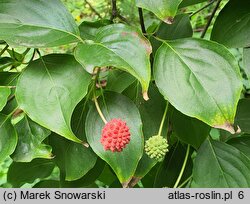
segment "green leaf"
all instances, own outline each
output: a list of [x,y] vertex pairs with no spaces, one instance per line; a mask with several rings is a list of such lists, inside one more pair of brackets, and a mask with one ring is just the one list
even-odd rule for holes
[[200,146],[208,136],[211,128],[207,125],[199,120],[187,116],[183,114],[175,109],[173,112],[172,118],[171,122],[173,123],[173,131],[176,132],[177,137],[183,142],[192,145],[197,150]]
[[100,27],[103,27],[108,25],[111,24],[111,21],[106,19],[102,20],[101,20],[93,22],[84,21],[80,24],[79,28],[81,37],[84,39],[90,40],[94,40],[97,32]]
[[0,38],[7,42],[7,43],[13,47],[17,46],[30,47],[49,47],[62,45],[74,42],[79,41],[79,31],[77,26],[75,23],[73,18],[63,5],[60,0],[55,0],[51,1],[41,0],[37,1],[37,0],[7,0],[1,1],[0,14]]
[[76,62],[73,56],[64,54],[53,54],[45,56],[40,59],[36,60],[29,64],[20,77],[17,85],[16,96],[20,108],[25,111],[32,120],[45,127],[70,140],[81,143],[81,140],[77,138],[71,129],[70,122],[73,111],[76,106],[83,98],[86,94],[92,77],[83,69],[81,65]]
[[188,6],[201,3],[206,1],[208,0],[183,0],[179,6],[179,8],[187,7]]
[[[77,183],[75,180],[82,178],[83,176],[87,176],[87,174],[93,167],[97,161],[97,157],[94,153],[91,148],[87,148],[81,144],[78,144],[62,138],[56,137],[58,135],[52,134],[50,138],[50,142],[53,147],[53,152],[56,156],[55,157],[56,164],[59,166],[61,174],[64,175],[67,181],[73,181]],[[86,100],[82,100],[77,106],[74,111],[72,117],[71,125],[72,129],[76,136],[82,140],[86,141],[85,130],[84,132],[85,126],[85,121],[88,110]]]
[[206,188],[239,188],[250,187],[250,160],[244,154],[234,147],[229,145],[222,142],[215,141],[211,140],[206,140],[202,145],[197,153],[194,163],[193,174],[193,178],[191,186],[197,188],[201,187]]
[[149,56],[152,50],[151,45],[138,29],[126,25],[120,24],[112,24],[99,29],[94,40],[95,41],[89,41],[83,44],[84,43],[79,43],[75,51],[75,56],[78,61],[83,65],[88,72],[92,73],[95,67],[100,67],[113,66],[124,71],[128,72],[139,80],[141,84],[146,98],[147,98],[147,90],[149,85],[151,74]]
[[112,183],[115,183],[113,182],[118,181],[119,183],[119,181],[113,171],[108,164],[106,164],[102,172],[98,178],[98,182],[99,181],[110,187]]
[[52,180],[44,180],[42,181],[41,181],[35,184],[32,188],[60,188],[60,181]]
[[4,70],[6,68],[11,65],[15,62],[12,58],[8,57],[0,57],[0,71]]
[[154,68],[154,75],[156,83],[160,91],[167,100],[178,110],[188,116],[197,118],[211,126],[227,130],[233,133],[235,132],[232,126],[234,119],[238,102],[242,88],[241,76],[237,62],[231,53],[223,46],[210,41],[198,39],[180,39],[178,40],[164,43],[158,50],[155,57]]
[[233,146],[243,153],[244,154],[250,159],[250,135],[246,134],[247,135],[244,135],[240,137],[230,139],[227,143]]
[[162,39],[167,40],[173,40],[183,38],[192,37],[193,33],[193,32],[189,16],[186,14],[180,14],[176,16],[175,16],[173,24],[169,25],[162,22],[159,27],[156,33],[156,36]]
[[[164,111],[166,107],[166,102],[161,95],[157,89],[154,85],[151,85],[149,91],[149,95],[151,99],[148,101],[142,101],[140,106],[139,107],[140,112],[143,124],[143,133],[145,141],[150,138],[150,137],[158,134],[159,129]],[[145,176],[152,168],[157,162],[157,161],[148,157],[144,150],[143,156],[139,162],[139,163],[134,176],[137,180]],[[166,131],[167,129],[165,125],[164,126],[162,136],[166,136]]]
[[[154,185],[152,185],[156,188],[169,187],[173,187],[178,177],[181,170],[186,153],[186,148],[179,142],[173,146],[167,154],[164,161],[163,161],[158,169],[157,173],[154,180]],[[190,157],[189,157],[181,180],[179,184],[180,184],[186,180],[192,173],[192,162]]]
[[10,116],[7,116],[0,113],[0,163],[5,160],[8,156],[14,152],[17,142],[17,134],[12,124],[11,125],[11,120]]
[[242,132],[250,134],[250,103],[250,99],[241,99],[238,104],[237,111],[235,119],[235,124],[238,125]]
[[9,183],[11,183],[13,188],[17,188],[22,186],[23,184],[28,183],[33,183],[36,179],[41,178],[45,178],[49,176],[52,172],[54,168],[54,164],[52,160],[42,159],[36,159],[29,163],[21,163],[13,162],[10,166],[8,172],[7,179]]
[[53,150],[53,154],[55,155],[55,159],[56,163],[60,169],[60,171],[64,176],[65,174],[65,179],[68,181],[73,181],[79,179],[85,175],[89,170],[93,168],[96,162],[97,158],[96,156],[91,149],[86,147],[81,144],[78,144],[57,136],[56,134],[52,134],[50,137],[50,145],[52,146]]
[[121,183],[126,186],[133,176],[139,161],[142,156],[143,152],[143,146],[142,125],[139,112],[138,110],[131,100],[124,96],[116,93],[109,92],[104,94],[105,104],[101,98],[99,101],[101,110],[103,111],[104,115],[108,121],[115,118],[119,118],[126,121],[127,125],[130,129],[131,137],[131,141],[122,152],[117,152],[105,151],[100,141],[101,135],[101,131],[105,124],[101,119],[96,110],[96,106],[92,106],[87,116],[85,127],[87,139],[94,152],[111,166]]
[[19,73],[11,72],[0,72],[0,86],[15,86],[16,84],[17,78],[19,77]]
[[18,141],[17,146],[14,152],[11,156],[14,161],[17,162],[29,162],[35,158],[45,158],[49,159],[52,158],[52,152],[51,154],[52,149],[51,147],[43,143],[42,143],[44,139],[48,137],[50,135],[50,131],[42,127],[36,123],[27,118],[27,116],[24,116],[24,118],[14,126],[17,132],[18,136]]
[[[170,25],[163,22],[159,25],[159,27],[156,33],[156,36],[161,39],[166,40],[173,40],[177,39],[184,38],[192,37],[193,33],[193,32],[190,20],[189,15],[185,14],[178,14],[180,15],[176,15],[174,19],[173,24]],[[153,35],[150,39],[153,49],[153,53],[155,53],[157,49],[161,46],[163,42],[156,39],[155,39]]]
[[105,90],[112,91],[119,93],[121,93],[127,88],[136,80],[133,76],[126,72],[119,70],[112,70],[108,72],[110,73],[109,74],[107,78],[107,85],[105,89]]
[[83,177],[77,180],[73,181],[64,181],[61,183],[64,188],[75,188],[86,187],[94,183],[98,178],[102,172],[104,168],[106,163],[103,160],[99,158],[97,158],[97,160],[93,168],[86,173]]
[[250,5],[248,0],[230,0],[226,5],[221,11],[215,22],[211,35],[211,39],[227,46],[236,48],[241,47],[246,47],[250,46],[250,40],[249,36],[250,30]]
[[153,0],[155,1],[149,0],[136,0],[136,3],[137,7],[140,7],[148,10],[154,13],[158,18],[167,23],[171,24],[173,19],[176,14],[177,13],[179,4],[183,1],[181,0],[174,0],[176,1],[170,0]]
[[249,80],[250,80],[250,48],[244,48],[243,51],[243,68]]
[[0,111],[2,111],[2,110],[6,104],[9,96],[11,93],[10,88],[6,87],[0,87]]

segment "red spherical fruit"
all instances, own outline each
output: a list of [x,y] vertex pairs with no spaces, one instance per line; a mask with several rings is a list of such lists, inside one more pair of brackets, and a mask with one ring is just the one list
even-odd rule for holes
[[105,125],[102,130],[101,142],[104,147],[105,150],[109,150],[113,152],[121,152],[126,146],[130,141],[130,132],[129,128],[126,124],[126,122],[121,120],[122,119],[112,119],[106,124]]

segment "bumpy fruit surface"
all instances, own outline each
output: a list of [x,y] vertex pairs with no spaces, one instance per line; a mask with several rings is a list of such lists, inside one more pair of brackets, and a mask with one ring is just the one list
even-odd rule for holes
[[121,120],[122,119],[112,119],[106,124],[105,125],[102,130],[101,142],[105,150],[109,150],[113,152],[121,152],[126,146],[130,141],[130,132],[129,128],[126,124],[126,122]]
[[145,151],[148,156],[152,159],[155,159],[160,162],[161,161],[164,159],[166,152],[168,152],[168,144],[166,139],[161,136],[156,135],[149,138],[146,142],[145,147]]

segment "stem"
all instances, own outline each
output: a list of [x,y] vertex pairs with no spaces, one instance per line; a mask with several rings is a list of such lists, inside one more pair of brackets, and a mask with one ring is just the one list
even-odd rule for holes
[[192,177],[192,175],[190,176],[181,184],[176,188],[181,188],[182,187],[188,182],[189,182]]
[[94,100],[97,111],[104,123],[107,124],[107,121],[104,116],[101,110],[96,97],[94,94]]
[[187,163],[188,157],[190,150],[190,145],[188,145],[184,161],[179,175],[173,188],[176,188],[178,185],[182,177]]
[[6,45],[0,53],[0,56],[8,49],[9,45]]
[[90,2],[87,1],[89,0],[85,0],[86,4],[89,5],[90,9],[101,19],[102,19],[102,17],[98,11],[94,8]]
[[37,51],[36,50],[38,49],[34,49],[32,56],[28,63],[28,64],[32,62],[34,58]]
[[212,1],[201,8],[189,15],[190,18],[203,10],[213,4],[216,0],[212,0]]
[[212,21],[214,16],[215,16],[216,12],[219,7],[220,4],[222,0],[218,0],[218,1],[214,9],[213,10],[211,15],[210,18],[209,18],[207,23],[201,35],[201,38],[204,38],[207,31]]
[[116,0],[112,0],[111,2],[112,8],[112,12],[110,21],[111,19],[112,23],[113,21],[117,16],[117,12],[118,14],[117,9],[117,5]]
[[25,58],[25,56],[30,50],[30,48],[28,48],[21,54],[24,56]]
[[[104,115],[101,110],[97,100],[97,98],[95,93],[96,89],[94,91],[94,102],[98,113],[105,124],[107,124],[107,120],[105,119]],[[100,68],[97,68],[97,70],[94,82],[94,87],[96,87],[96,84],[99,76],[100,70]]]
[[144,21],[143,12],[142,8],[138,8],[139,17],[140,21],[141,29],[143,34],[146,34],[146,30]]
[[166,106],[161,122],[160,127],[158,132],[158,136],[161,136],[162,135],[162,131],[166,116],[168,108],[169,103],[167,101]]

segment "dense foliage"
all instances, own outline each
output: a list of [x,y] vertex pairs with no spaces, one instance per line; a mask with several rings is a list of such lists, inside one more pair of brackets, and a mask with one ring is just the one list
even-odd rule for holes
[[88,1],[32,0],[0,0],[0,179],[0,186],[5,187],[174,187],[250,187],[250,102],[249,98],[250,78],[250,5],[248,0],[154,0],[109,0]]

